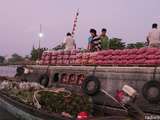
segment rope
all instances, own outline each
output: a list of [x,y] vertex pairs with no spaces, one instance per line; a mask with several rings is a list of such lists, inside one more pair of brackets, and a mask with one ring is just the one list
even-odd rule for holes
[[121,106],[127,111],[129,110],[124,106],[124,105],[119,102],[112,96],[107,92],[105,90],[101,89],[102,92],[104,93],[117,103]]
[[155,67],[153,73],[153,80],[157,79],[156,78],[156,75],[157,67]]
[[56,93],[65,92],[70,94],[66,96],[63,97],[67,97],[71,96],[71,92],[66,90],[63,88],[58,88],[60,89],[47,90],[49,89],[43,90],[39,90],[34,92],[33,99],[34,106],[38,109],[41,109],[41,106],[37,98],[38,93],[41,92],[47,92]]
[[97,66],[95,65],[92,73],[93,77],[95,75]]

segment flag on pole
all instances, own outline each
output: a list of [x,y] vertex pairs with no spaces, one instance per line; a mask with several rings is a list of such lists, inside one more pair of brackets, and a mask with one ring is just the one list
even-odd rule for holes
[[72,37],[74,37],[77,25],[78,18],[79,14],[79,9],[78,9],[76,14],[76,18],[75,16],[73,27],[72,32]]

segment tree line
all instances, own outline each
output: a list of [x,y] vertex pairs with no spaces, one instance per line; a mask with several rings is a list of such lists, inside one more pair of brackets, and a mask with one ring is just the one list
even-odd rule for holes
[[126,43],[122,41],[122,39],[117,38],[113,38],[109,40],[109,48],[111,49],[115,49],[113,50],[118,49],[130,49],[137,48],[141,48],[146,46],[146,43],[144,42],[128,43],[127,45]]
[[13,64],[17,63],[18,64],[24,63],[27,62],[25,63],[29,62],[36,61],[36,60],[41,58],[43,51],[46,51],[48,49],[44,48],[39,48],[41,49],[37,48],[39,49],[34,48],[31,50],[31,54],[29,55],[27,55],[24,57],[16,53],[12,54],[10,58],[8,58],[8,59],[3,56],[0,56],[0,64]]

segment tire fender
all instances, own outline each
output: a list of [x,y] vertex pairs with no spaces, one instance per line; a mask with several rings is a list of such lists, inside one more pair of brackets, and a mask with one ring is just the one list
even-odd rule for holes
[[20,66],[21,67],[17,67],[16,71],[16,75],[14,76],[19,76],[23,75],[25,70],[24,67]]
[[86,78],[83,82],[82,85],[82,89],[84,93],[90,96],[93,96],[97,94],[100,90],[100,82],[98,78],[95,76],[91,75],[87,77]]
[[39,83],[45,87],[47,87],[49,83],[49,76],[46,74],[42,74],[39,79]]
[[59,82],[59,73],[54,73],[52,77],[52,82],[56,83]]
[[[142,93],[144,98],[149,102],[155,104],[153,103],[157,103],[160,102],[160,82],[158,81],[154,81],[152,80],[144,84],[143,88],[142,89]],[[152,91],[151,89],[157,90],[155,91],[157,92]],[[154,95],[151,95],[152,94]]]

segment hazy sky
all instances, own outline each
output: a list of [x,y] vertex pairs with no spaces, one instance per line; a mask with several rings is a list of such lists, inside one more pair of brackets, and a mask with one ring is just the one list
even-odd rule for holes
[[42,46],[46,47],[51,48],[63,41],[66,32],[71,31],[75,14],[78,8],[80,9],[80,13],[78,21],[78,25],[75,39],[79,47],[85,47],[87,43],[87,39],[89,35],[89,28],[95,28],[98,32],[104,27],[108,29],[109,37],[117,37],[122,38],[126,42],[145,41],[146,35],[150,29],[153,22],[160,24],[160,0],[0,0],[0,55],[9,55],[16,52],[22,55],[29,54],[32,47],[34,43],[36,47],[38,43],[37,34],[39,30],[39,24],[42,24],[43,28],[44,36],[43,40],[41,42]]

